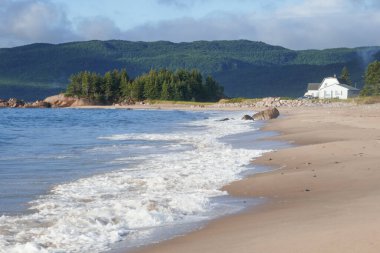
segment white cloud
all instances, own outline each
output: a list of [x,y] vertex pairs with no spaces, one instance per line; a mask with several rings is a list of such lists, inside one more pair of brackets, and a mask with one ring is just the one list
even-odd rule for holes
[[52,42],[59,42],[72,39],[76,39],[71,30],[71,23],[67,18],[64,11],[58,6],[53,4],[48,1],[35,0],[29,1],[22,1],[2,0],[0,10],[0,30],[2,43],[10,45],[47,41]]
[[[124,30],[116,25],[111,17],[98,16],[87,18],[78,17],[72,20],[68,19],[65,8],[48,0],[0,0],[0,47],[20,45],[37,42],[47,42],[56,43],[76,40],[111,39],[140,40],[148,41],[167,40],[176,42],[200,40],[243,39],[258,40],[295,49],[341,47],[352,47],[370,45],[380,45],[380,34],[377,29],[380,25],[380,15],[378,15],[380,4],[379,0],[288,0],[280,4],[274,1],[260,1],[267,7],[260,11],[248,10],[244,13],[233,13],[229,11],[214,11],[203,17],[195,19],[189,16],[175,19],[160,20],[139,25],[129,30]],[[195,0],[191,1],[179,0],[153,0],[175,8],[203,3],[217,0]]]
[[121,37],[121,31],[115,24],[112,20],[106,17],[99,16],[85,19],[81,19],[76,26],[76,30],[78,34],[82,40],[91,40],[95,39],[102,40],[116,39]]
[[[239,14],[223,13],[213,13],[200,19],[184,18],[163,21],[156,23],[149,23],[125,32],[125,37],[132,40],[169,40],[177,42],[182,41],[228,39],[246,39],[262,41],[295,49],[345,47],[353,47],[371,45],[380,45],[380,35],[377,30],[380,25],[380,17],[376,9],[370,8],[363,9],[362,3],[357,0],[332,0],[328,1],[322,0],[310,0],[280,6],[265,13],[248,12]],[[367,1],[367,5],[376,1]],[[361,7],[360,11],[354,11]]]

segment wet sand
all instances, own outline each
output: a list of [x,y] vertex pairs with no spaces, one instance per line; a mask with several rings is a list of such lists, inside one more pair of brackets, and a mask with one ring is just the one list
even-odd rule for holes
[[281,169],[266,173],[254,175],[243,180],[235,182],[225,187],[231,195],[249,197],[266,197],[266,203],[240,214],[222,218],[211,222],[204,228],[186,235],[154,245],[145,247],[134,251],[143,253],[158,252],[190,252],[248,252],[269,253],[324,252],[328,253],[355,252],[380,252],[380,105],[364,106],[330,108],[320,107],[279,109],[283,117],[268,122],[264,130],[278,131],[282,134],[272,139],[294,142],[297,146],[266,154],[253,162],[257,164],[266,165]]

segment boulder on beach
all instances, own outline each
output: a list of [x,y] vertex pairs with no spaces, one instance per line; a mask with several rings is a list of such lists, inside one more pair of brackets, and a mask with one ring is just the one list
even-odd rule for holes
[[277,118],[280,114],[277,108],[271,108],[259,112],[253,115],[252,118],[255,120],[266,120],[273,119]]
[[242,120],[253,120],[253,118],[252,117],[248,115],[244,115],[242,118]]

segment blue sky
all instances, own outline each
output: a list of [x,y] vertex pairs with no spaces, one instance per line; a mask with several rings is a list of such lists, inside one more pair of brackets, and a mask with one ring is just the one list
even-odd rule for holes
[[380,35],[378,31],[380,26],[380,0],[186,0],[42,0],[0,0],[0,47],[10,47],[39,42],[58,43],[73,41],[98,39],[102,40],[117,39],[136,41],[149,41],[166,40],[175,42],[201,40],[224,40],[245,39],[254,40],[296,49],[369,46],[370,45],[380,45]]

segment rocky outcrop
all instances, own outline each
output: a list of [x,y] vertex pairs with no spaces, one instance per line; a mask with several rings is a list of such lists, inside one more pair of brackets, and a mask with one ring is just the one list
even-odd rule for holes
[[9,100],[0,99],[0,107],[22,108],[50,108],[51,106],[51,104],[47,102],[42,101],[28,102],[14,98],[10,98]]
[[266,120],[273,119],[277,118],[280,114],[277,108],[270,108],[257,113],[252,116],[253,119],[256,120]]
[[25,103],[25,101],[14,98],[10,98],[7,102],[7,106],[9,107],[16,108],[24,107]]
[[0,108],[3,107],[8,107],[8,103],[7,100],[1,99],[0,100]]
[[248,115],[244,115],[242,118],[242,120],[253,120],[253,118],[252,117]]
[[65,96],[64,94],[60,94],[58,95],[52,96],[45,98],[44,102],[50,103],[52,106],[53,107],[68,107],[83,106],[100,105],[88,99],[83,98],[71,97]]
[[37,100],[37,101],[30,103],[26,103],[24,106],[24,108],[51,108],[51,104],[47,102],[43,101],[41,101]]
[[44,102],[50,103],[52,106],[53,107],[69,107],[73,105],[78,99],[79,98],[71,97],[67,97],[63,94],[58,94],[60,95],[56,95],[48,97],[44,99]]

